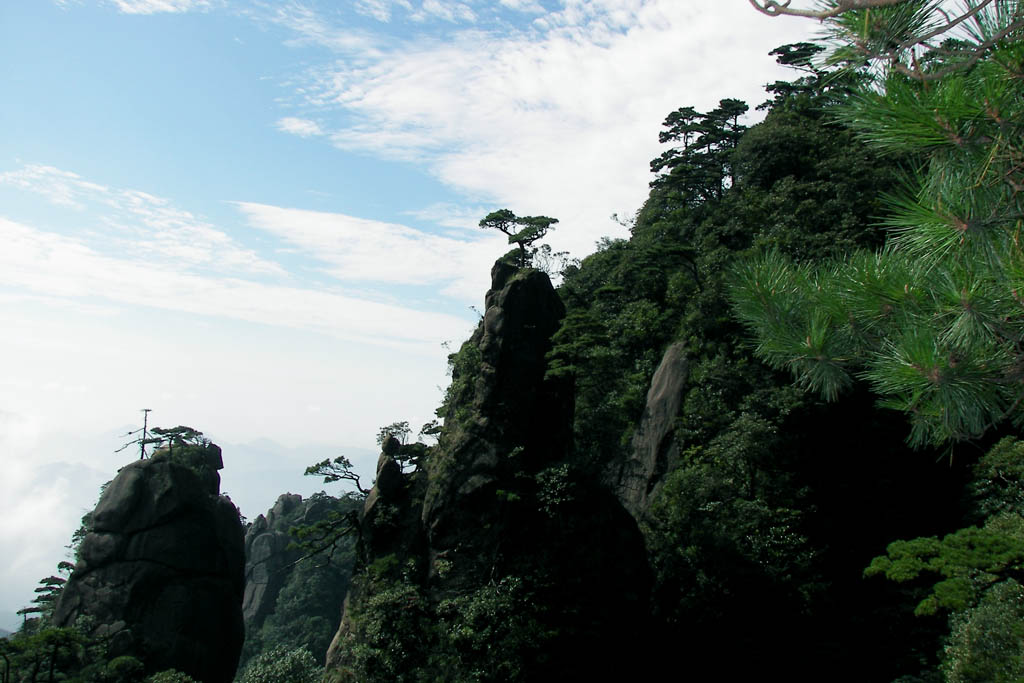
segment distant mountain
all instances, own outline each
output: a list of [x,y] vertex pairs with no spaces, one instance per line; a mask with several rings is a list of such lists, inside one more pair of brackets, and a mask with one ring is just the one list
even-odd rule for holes
[[11,632],[4,629],[0,628],[0,639],[6,638],[12,634]]

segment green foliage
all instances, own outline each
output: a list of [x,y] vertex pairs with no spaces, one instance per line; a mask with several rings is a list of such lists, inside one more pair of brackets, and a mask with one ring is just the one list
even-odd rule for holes
[[[975,438],[1004,421],[1021,422],[1020,340],[1024,325],[1019,292],[1024,261],[1018,238],[1022,217],[1024,114],[1024,47],[1020,25],[1009,37],[986,46],[973,66],[952,71],[930,84],[911,79],[898,68],[836,110],[841,120],[878,153],[909,155],[920,160],[902,189],[889,195],[884,225],[891,233],[885,250],[825,265],[798,265],[774,251],[742,263],[735,269],[734,308],[758,338],[757,354],[774,367],[790,369],[803,385],[833,399],[857,377],[865,379],[888,407],[905,412],[911,419],[910,441],[919,446]],[[923,19],[934,11],[924,3],[908,3],[876,12],[867,35],[858,27],[867,14],[845,13],[836,24],[860,50],[881,50],[878,35],[918,35]],[[1014,19],[1009,12],[998,17],[990,7],[976,26],[978,46]]]
[[431,669],[446,673],[447,680],[470,681],[511,681],[530,680],[533,672],[543,670],[546,659],[545,650],[552,644],[557,633],[545,627],[538,619],[539,608],[519,577],[506,577],[465,595],[441,601],[437,608],[438,647],[431,656]]
[[1024,588],[1016,581],[1011,579],[995,585],[983,595],[978,605],[953,616],[950,623],[951,633],[944,652],[942,669],[948,683],[1010,683],[1024,679]]
[[361,608],[350,615],[352,628],[347,655],[354,681],[393,681],[397,683],[418,680],[414,672],[423,665],[428,654],[432,620],[427,602],[419,589],[414,585],[402,579],[391,581],[380,576],[377,571],[368,572],[368,581],[375,584],[372,595]]
[[56,628],[38,621],[28,623],[17,633],[0,641],[0,669],[5,681],[52,681],[65,680],[86,683],[140,683],[143,678],[143,663],[131,656],[120,656],[108,660],[105,641],[88,638],[79,628],[71,627]]
[[[458,352],[448,355],[448,372],[452,378],[447,388],[441,405],[437,410],[437,416],[446,420],[446,425],[449,418],[455,422],[463,422],[468,416],[468,405],[471,401],[473,385],[481,367],[482,359],[478,345],[472,339],[463,343]],[[453,407],[456,413],[451,414]]]
[[239,678],[239,683],[318,683],[321,678],[322,670],[308,650],[303,647],[292,649],[284,647],[277,647],[254,658],[245,669]]
[[287,574],[276,599],[273,610],[261,624],[247,628],[240,664],[242,668],[259,654],[282,648],[290,650],[306,648],[320,665],[324,663],[327,650],[340,621],[340,607],[344,600],[356,558],[358,515],[363,505],[363,497],[351,492],[337,499],[321,492],[310,497],[306,502],[275,522],[275,528],[288,529],[306,555],[293,564],[283,569]]
[[[647,534],[659,588],[665,603],[659,610],[671,621],[690,619],[708,624],[717,622],[723,613],[737,619],[734,609],[748,610],[751,602],[773,604],[775,610],[805,610],[822,586],[814,574],[815,550],[803,532],[802,500],[784,492],[777,475],[770,481],[765,466],[780,442],[764,419],[745,417],[714,439],[707,449],[691,448],[681,466],[671,473],[649,512]],[[721,600],[722,595],[736,596],[739,602],[734,606]]]
[[325,660],[327,651],[338,625],[341,607],[349,586],[349,580],[356,556],[353,543],[334,554],[329,564],[321,558],[310,558],[299,563],[294,569],[278,595],[273,613],[266,618],[260,633],[260,639],[266,649],[283,647],[291,649],[305,647],[321,666]]
[[998,442],[974,467],[974,476],[970,489],[976,503],[976,512],[981,517],[992,517],[1004,512],[1017,513],[1024,511],[1024,443],[1011,437],[1007,437]]
[[170,429],[154,428],[149,431],[157,436],[146,439],[144,443],[157,445],[150,458],[155,461],[167,460],[186,467],[197,474],[209,491],[214,492],[219,490],[220,479],[217,470],[222,467],[220,449],[200,432],[188,426],[178,426]]
[[[795,83],[773,83],[765,121],[747,130],[723,111],[741,112],[743,103],[723,102],[721,111],[704,114],[685,106],[669,116],[661,139],[673,147],[653,163],[659,175],[631,230],[631,240],[605,240],[559,287],[567,312],[549,355],[549,376],[573,378],[576,390],[573,471],[612,478],[625,467],[655,369],[669,344],[680,344],[685,385],[673,432],[664,439],[647,493],[654,498],[642,521],[655,582],[652,607],[666,649],[684,641],[710,663],[744,650],[749,661],[787,661],[786,676],[811,678],[840,660],[838,650],[864,648],[874,655],[851,666],[866,680],[878,680],[934,647],[935,629],[896,633],[905,625],[885,611],[883,596],[863,594],[861,569],[893,536],[894,515],[910,528],[935,528],[957,513],[931,513],[926,500],[949,488],[927,489],[908,467],[892,467],[884,457],[905,458],[905,449],[893,435],[893,428],[859,392],[830,409],[755,357],[727,304],[732,264],[749,252],[771,246],[793,261],[812,265],[856,249],[877,248],[885,237],[872,224],[881,209],[880,196],[895,185],[907,154],[878,159],[834,113],[862,78],[811,68],[809,59],[819,48],[805,44],[778,49],[779,60],[797,64],[804,74]],[[713,679],[722,675],[713,665],[691,664],[691,676]],[[948,469],[939,473],[926,458],[924,480],[956,479]],[[539,498],[550,481],[537,481]]]
[[111,683],[134,683],[142,679],[144,668],[143,662],[132,656],[125,655],[114,658],[107,663],[99,680],[108,681]]
[[[384,453],[395,459],[405,472],[408,465],[417,468],[423,465],[430,452],[431,448],[426,444],[420,441],[409,443],[408,438],[412,431],[407,420],[393,423],[380,428],[377,438],[377,442],[382,448]],[[434,421],[424,425],[419,435],[435,436],[439,434],[442,428]]]
[[536,496],[541,510],[551,517],[557,516],[560,507],[574,499],[576,485],[571,476],[570,465],[565,462],[540,471],[536,477],[537,491]]
[[553,229],[553,225],[560,222],[556,219],[544,216],[525,216],[519,217],[507,209],[502,209],[489,214],[479,222],[479,227],[485,229],[495,229],[505,234],[508,238],[508,243],[518,246],[518,267],[526,267],[530,265],[535,249],[531,249],[532,244],[546,235],[549,230]]
[[962,611],[974,605],[989,587],[1005,579],[1024,576],[1024,510],[1019,494],[1024,486],[1024,466],[1019,456],[1024,452],[1024,443],[1011,438],[1005,438],[995,445],[973,468],[974,478],[969,488],[975,499],[974,505],[976,513],[984,518],[984,525],[962,528],[940,539],[933,537],[896,541],[889,545],[885,556],[876,557],[864,572],[866,576],[882,575],[895,582],[910,582],[925,577],[937,579],[930,592],[918,605],[915,611],[919,614],[932,614],[940,609]]
[[369,493],[369,489],[365,489],[362,485],[359,475],[353,471],[353,466],[346,456],[338,456],[332,461],[328,459],[307,467],[304,473],[305,476],[322,476],[324,484],[342,481],[351,481],[361,496]]
[[920,538],[907,541],[896,541],[888,546],[886,556],[875,558],[865,572],[866,577],[883,574],[892,581],[903,582],[914,580],[926,572],[942,577],[932,588],[931,594],[918,604],[916,614],[934,614],[938,609],[963,610],[975,602],[978,593],[1002,578],[1024,573],[1024,517],[1008,514],[991,519],[983,528],[971,527],[959,530],[942,538]]
[[163,671],[154,674],[146,679],[145,683],[197,683],[195,680],[186,674],[173,669],[169,670]]
[[1007,437],[994,446],[974,467],[974,478],[969,488],[974,496],[974,515],[986,516],[983,525],[962,528],[942,538],[927,537],[895,542],[889,545],[885,556],[876,557],[864,572],[866,576],[883,575],[894,582],[916,584],[923,588],[924,596],[916,606],[915,615],[931,615],[941,610],[950,613],[950,633],[944,652],[942,667],[948,681],[1016,681],[1024,674],[1024,593],[1019,582],[1024,576],[1024,510],[1019,493],[1024,483],[1024,468],[1019,457],[1024,451],[1024,443]]
[[701,114],[691,107],[683,107],[669,114],[662,125],[666,128],[659,135],[659,142],[679,142],[682,146],[668,150],[650,163],[652,172],[664,172],[652,185],[672,188],[686,204],[692,204],[721,199],[725,190],[732,186],[736,179],[733,166],[733,153],[746,127],[738,123],[738,118],[747,112],[747,103],[734,99],[722,99],[717,108],[705,114]]
[[405,444],[408,438],[411,433],[411,429],[407,421],[395,422],[380,428],[377,437],[377,444],[383,446],[389,438],[396,438],[401,444]]
[[156,427],[149,430],[151,434],[156,435],[146,440],[147,444],[151,443],[171,449],[187,445],[205,447],[211,445],[210,439],[204,437],[203,433],[191,427],[180,425],[173,428],[162,428]]
[[[358,580],[371,596],[350,614],[351,626],[345,645],[344,679],[370,683],[390,681],[509,681],[536,680],[537,672],[543,672],[548,650],[557,634],[543,623],[543,609],[522,578],[510,576],[433,601],[417,583],[409,567],[402,567],[394,555],[377,559]],[[437,564],[438,570],[445,573],[452,571],[451,564],[441,558]]]

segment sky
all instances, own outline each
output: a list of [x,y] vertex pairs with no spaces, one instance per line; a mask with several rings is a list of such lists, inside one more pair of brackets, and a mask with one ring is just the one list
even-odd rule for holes
[[15,628],[38,580],[53,573],[81,516],[95,504],[100,485],[137,454],[119,449],[150,408],[150,426],[192,425],[223,446],[223,487],[249,519],[267,510],[280,492],[317,492],[323,483],[301,475],[306,465],[344,453],[372,480],[378,427],[404,419],[416,428],[431,419],[448,380],[446,360],[476,325],[493,261],[509,249],[504,236],[476,228],[479,219],[498,208],[561,220],[546,240],[554,250],[584,258],[602,237],[629,237],[611,216],[630,217],[645,199],[661,121],[678,106],[710,111],[722,97],[762,103],[764,84],[792,76],[767,55],[776,46],[814,37],[815,23],[760,15],[744,0],[353,0],[3,0],[0,9],[0,552],[0,628]]

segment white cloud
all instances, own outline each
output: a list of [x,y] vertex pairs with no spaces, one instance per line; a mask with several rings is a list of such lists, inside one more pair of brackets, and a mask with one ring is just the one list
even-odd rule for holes
[[278,120],[276,125],[279,130],[302,137],[310,137],[323,135],[323,132],[318,123],[312,120],[293,117],[285,117]]
[[517,11],[533,13],[541,13],[545,12],[544,7],[536,0],[500,0],[500,4],[505,7],[512,10]]
[[334,127],[327,138],[338,147],[421,164],[472,203],[506,206],[519,214],[547,214],[562,220],[549,239],[553,246],[584,255],[602,235],[621,235],[623,229],[607,219],[613,212],[628,216],[640,206],[647,194],[649,160],[661,152],[656,136],[666,114],[687,104],[707,111],[724,97],[740,97],[755,105],[764,99],[763,84],[787,76],[766,53],[777,45],[807,38],[815,27],[805,22],[772,21],[740,1],[697,6],[672,0],[568,0],[561,11],[543,15],[540,28],[503,34],[469,29],[451,31],[444,40],[421,38],[382,50],[373,60],[340,62],[313,69],[299,96],[321,113],[333,107],[346,123]]
[[493,260],[507,250],[504,237],[481,232],[477,235],[462,235],[458,238],[437,235],[396,224],[364,219],[347,215],[272,206],[256,203],[236,202],[253,227],[270,233],[326,264],[326,270],[334,277],[345,282],[382,283],[393,285],[438,285],[444,293],[475,304],[487,287],[486,274]]
[[438,18],[453,23],[472,23],[476,21],[476,15],[470,7],[464,3],[444,0],[423,0],[420,11],[410,15],[413,20],[421,21],[429,17]]
[[422,220],[431,222],[442,226],[474,231],[479,230],[479,221],[496,208],[482,205],[469,206],[456,204],[448,202],[438,202],[418,210],[408,212],[408,214]]
[[336,291],[269,284],[235,278],[203,276],[174,267],[103,255],[78,241],[0,218],[0,242],[6,246],[0,253],[0,285],[44,295],[84,299],[95,297],[123,304],[229,318],[287,328],[317,331],[343,339],[394,345],[412,350],[421,345],[431,346],[463,329],[466,322],[449,315],[426,312],[402,306],[356,298]]
[[[83,179],[78,174],[50,166],[29,164],[18,170],[0,173],[0,184],[39,194],[55,204],[77,210],[93,218],[99,217],[103,224],[101,233],[93,236],[94,247],[101,251],[119,250],[140,260],[172,264],[179,269],[203,267],[226,273],[240,273],[283,276],[285,272],[277,264],[262,258],[254,251],[240,245],[226,233],[191,213],[173,206],[169,200],[139,190],[113,188]],[[88,235],[82,235],[80,242],[85,245]]]
[[411,5],[407,2],[395,2],[395,0],[358,0],[355,4],[355,8],[358,13],[368,16],[382,22],[388,22],[391,20],[393,7],[397,4],[403,6],[407,9],[411,9]]
[[122,13],[133,14],[175,13],[209,9],[211,5],[210,0],[111,0]]
[[5,184],[22,190],[35,192],[42,195],[55,204],[77,209],[84,209],[83,197],[106,193],[110,190],[105,186],[87,181],[75,173],[43,165],[33,164],[24,166],[21,170],[0,173],[0,184]]
[[[293,31],[299,36],[298,43],[318,45],[362,60],[376,58],[380,53],[377,45],[379,41],[372,36],[356,31],[344,26],[334,26],[309,7],[292,2],[286,4],[272,5],[273,9],[267,13],[253,14],[254,18],[283,26]],[[370,5],[378,5],[375,1]],[[386,14],[390,18],[390,10]]]
[[5,513],[0,518],[0,547],[5,548],[5,560],[0,569],[0,626],[7,626],[13,619],[16,610],[29,605],[38,580],[55,573],[57,563],[65,558],[65,548],[85,509],[95,501],[98,486],[104,479],[94,468],[66,462],[51,462],[55,452],[61,453],[65,445],[41,419],[5,410],[0,406],[0,452],[3,456],[4,475],[0,480],[0,499],[5,501]]

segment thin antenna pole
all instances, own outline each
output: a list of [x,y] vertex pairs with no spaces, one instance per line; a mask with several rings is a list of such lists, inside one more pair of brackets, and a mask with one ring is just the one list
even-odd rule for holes
[[145,458],[145,446],[147,437],[148,419],[148,413],[151,412],[151,409],[141,409],[144,414],[144,423],[142,439],[140,441],[140,460]]

